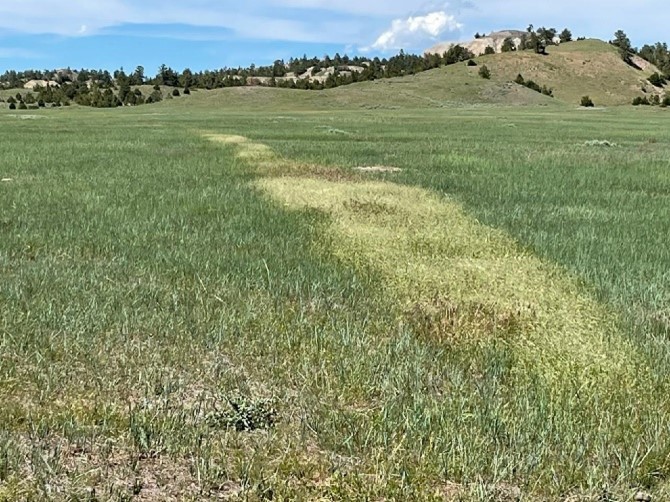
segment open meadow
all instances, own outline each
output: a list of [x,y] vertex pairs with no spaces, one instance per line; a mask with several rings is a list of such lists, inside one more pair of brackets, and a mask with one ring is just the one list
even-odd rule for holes
[[527,106],[445,104],[398,91],[394,106],[362,106],[383,82],[317,92],[246,88],[212,91],[148,106],[101,111],[76,107],[19,112],[0,111],[0,500],[307,500],[628,501],[641,489],[662,501],[670,496],[670,113],[658,108],[599,108],[588,110],[542,100]]

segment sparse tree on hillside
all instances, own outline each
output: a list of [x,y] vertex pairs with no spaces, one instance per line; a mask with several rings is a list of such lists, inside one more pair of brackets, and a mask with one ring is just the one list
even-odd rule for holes
[[537,54],[545,54],[545,46],[542,42],[539,36],[533,30],[529,35],[528,47],[533,50]]
[[175,87],[179,86],[179,80],[178,75],[172,68],[168,67],[163,63],[159,68],[159,72],[156,77],[155,82],[161,85]]
[[[557,30],[553,28],[548,28],[542,27],[537,30],[537,35],[545,49],[548,45],[554,45],[554,39],[556,36]],[[543,52],[544,54],[544,49]]]
[[77,82],[83,84],[87,82],[90,78],[90,72],[84,69],[82,69],[77,75]]
[[276,60],[273,65],[272,72],[272,76],[275,77],[284,77],[286,74],[286,66],[283,60]]
[[520,38],[520,42],[518,46],[518,50],[526,50],[530,48],[529,39],[529,37],[527,33],[523,33]]
[[527,29],[525,34],[521,38],[521,44],[520,46],[522,50],[532,49],[535,53],[540,54],[545,54],[545,45],[542,38],[539,36],[538,32],[541,30],[545,30],[544,28],[540,28],[537,33],[534,29],[534,25],[530,24]]
[[495,49],[491,46],[486,46],[484,54],[487,55],[492,55],[496,53]]
[[99,71],[97,75],[97,81],[99,85],[103,88],[109,88],[113,86],[113,78],[109,71],[106,70],[101,72]]
[[143,85],[145,81],[145,76],[144,74],[145,70],[143,66],[137,66],[137,67],[132,75],[131,74],[130,80],[130,84],[133,85]]
[[516,47],[512,38],[508,37],[504,39],[501,49],[502,52],[511,52],[516,50]]
[[592,100],[589,96],[583,96],[581,99],[580,105],[583,107],[594,107],[594,104]]
[[131,92],[130,80],[128,76],[121,69],[116,75],[116,81],[119,89],[118,92],[118,97],[121,102],[124,103],[126,102],[128,96]]
[[145,103],[145,99],[140,89],[136,88],[133,92],[134,96],[135,96],[134,101],[136,105],[141,105]]
[[571,31],[567,28],[566,28],[560,33],[559,38],[561,43],[567,43],[572,41],[572,35]]
[[180,86],[186,88],[190,88],[195,83],[194,81],[194,77],[192,71],[188,68],[184,69],[184,70],[179,78],[179,82]]
[[475,56],[473,53],[467,49],[457,44],[446,51],[443,58],[446,65],[453,64],[471,59]]
[[614,35],[615,38],[610,43],[618,48],[621,57],[626,63],[631,64],[632,62],[631,55],[633,52],[632,46],[630,40],[627,36],[623,30],[618,30]]
[[665,78],[661,76],[658,72],[654,72],[651,76],[649,76],[647,80],[653,85],[656,87],[660,87],[664,86],[667,82]]
[[641,57],[655,65],[666,78],[670,79],[670,52],[667,43],[660,43],[660,42],[653,45],[645,45],[640,49],[639,54]]
[[154,90],[151,94],[147,99],[146,103],[157,103],[163,100],[163,96],[161,91],[159,90]]

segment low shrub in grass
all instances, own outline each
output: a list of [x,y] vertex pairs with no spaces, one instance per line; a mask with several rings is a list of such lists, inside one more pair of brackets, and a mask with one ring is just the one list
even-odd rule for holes
[[583,96],[581,99],[580,106],[585,107],[593,107],[595,106],[593,101],[592,100],[589,96]]
[[650,103],[647,97],[645,96],[639,96],[635,98],[634,98],[632,102],[632,106],[650,105]]
[[535,82],[531,80],[525,80],[521,74],[518,74],[514,81],[514,82],[518,84],[526,87],[537,92],[548,96],[553,97],[553,89],[549,88],[545,85],[541,86]]
[[491,73],[487,66],[485,65],[483,65],[478,72],[480,77],[484,79],[490,79],[491,77]]
[[667,81],[664,77],[657,72],[656,72],[649,76],[647,80],[653,85],[657,87],[661,87],[665,85]]
[[229,406],[208,415],[208,421],[212,426],[228,428],[240,431],[247,431],[249,432],[257,430],[268,429],[274,426],[278,419],[278,413],[275,405],[275,401],[271,399],[253,399],[240,393],[238,393],[226,398]]

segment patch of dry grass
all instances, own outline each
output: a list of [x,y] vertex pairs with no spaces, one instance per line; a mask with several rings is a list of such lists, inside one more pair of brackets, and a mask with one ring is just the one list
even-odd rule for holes
[[[283,204],[296,209],[318,209],[331,217],[337,256],[355,266],[373,267],[385,280],[389,299],[398,303],[401,309],[425,310],[433,298],[448,297],[453,304],[439,322],[456,323],[460,337],[464,329],[470,329],[480,336],[503,333],[499,323],[521,325],[506,339],[524,354],[524,365],[537,369],[549,382],[573,378],[583,381],[588,389],[596,389],[605,382],[624,381],[634,388],[638,375],[639,359],[634,348],[619,335],[612,314],[584,293],[578,283],[556,268],[523,251],[505,234],[480,224],[465,214],[457,202],[421,189],[381,182],[339,183],[312,178],[276,178],[257,181],[258,186]],[[452,309],[470,311],[471,322],[460,323]]]

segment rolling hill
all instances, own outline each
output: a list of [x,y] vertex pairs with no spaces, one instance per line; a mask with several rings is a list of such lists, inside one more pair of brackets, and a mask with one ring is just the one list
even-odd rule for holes
[[[336,107],[369,109],[432,108],[478,105],[522,106],[527,105],[560,106],[578,106],[582,96],[589,95],[597,106],[629,105],[636,96],[663,94],[664,90],[656,88],[647,81],[648,77],[658,69],[640,58],[635,59],[638,69],[628,65],[621,60],[615,47],[605,42],[593,39],[572,42],[548,47],[545,56],[529,51],[522,51],[483,55],[475,58],[477,66],[470,66],[463,62],[401,77],[363,82],[320,91],[306,91],[258,86],[248,86],[210,90],[194,90],[192,95],[179,97],[173,104],[179,106],[214,106],[263,110],[321,109]],[[553,99],[513,82],[520,73],[526,81],[532,80],[538,84],[553,89]],[[480,78],[478,72],[483,64],[491,70],[491,80]],[[16,90],[0,90],[0,99],[15,95]],[[171,98],[172,88],[163,86],[163,96]],[[152,92],[150,85],[141,89],[146,94]]]
[[581,96],[588,95],[599,105],[607,106],[629,104],[635,96],[663,92],[653,86],[646,80],[656,69],[653,65],[638,63],[643,69],[637,69],[624,63],[619,56],[616,48],[600,40],[584,40],[549,47],[546,55],[539,55],[529,51],[505,53],[478,57],[477,61],[488,66],[492,73],[492,79],[499,81],[511,81],[520,73],[525,78],[554,89],[556,99],[572,104],[578,104]]
[[[481,56],[475,59],[477,66],[460,63],[403,77],[359,83],[321,91],[301,91],[262,87],[247,87],[195,92],[189,97],[182,97],[178,102],[183,106],[204,105],[263,110],[267,109],[288,110],[297,109],[358,108],[362,109],[435,108],[478,105],[495,106],[578,106],[582,96],[589,95],[597,106],[629,105],[635,96],[664,92],[653,87],[646,78],[657,69],[647,63],[646,69],[636,69],[622,62],[614,46],[598,40],[583,40],[550,47],[546,56],[524,51]],[[513,82],[518,75],[553,89],[554,97],[545,96]],[[483,64],[491,70],[491,80],[485,80],[477,74]]]

